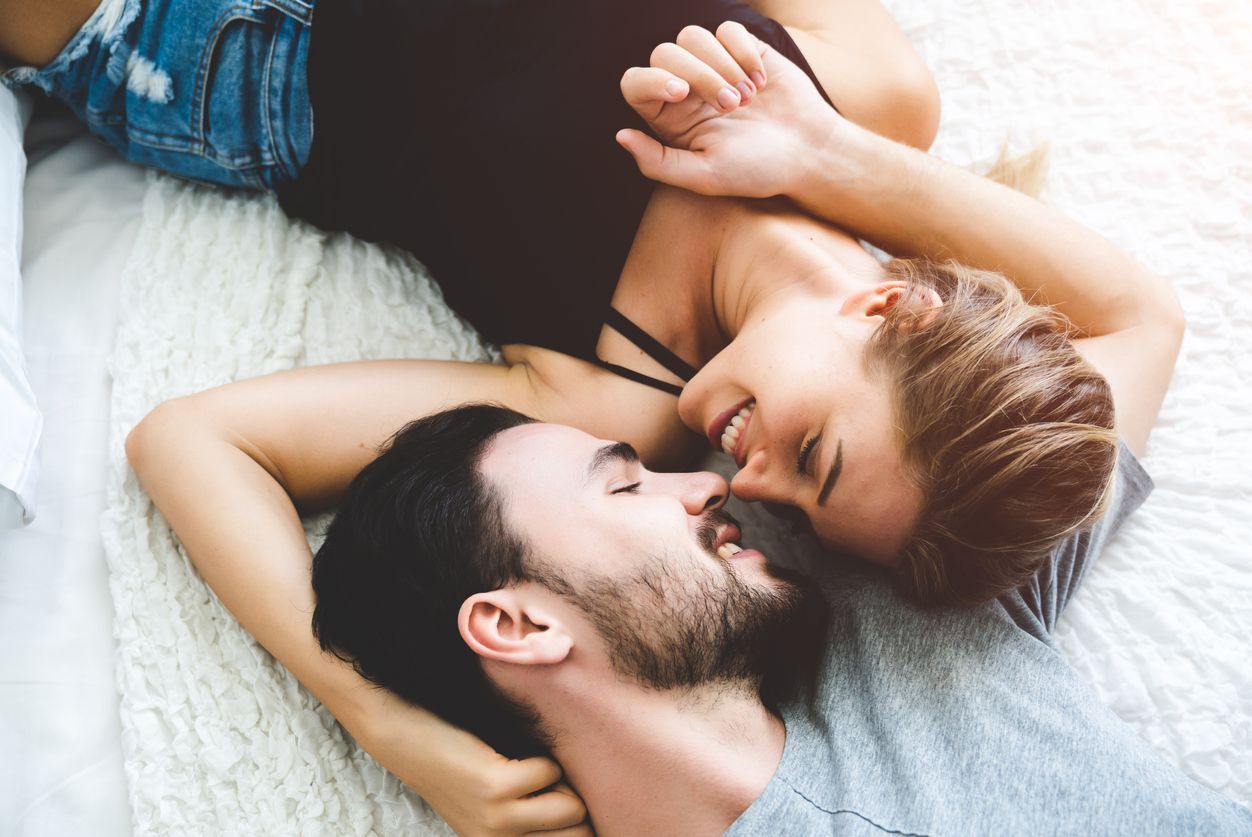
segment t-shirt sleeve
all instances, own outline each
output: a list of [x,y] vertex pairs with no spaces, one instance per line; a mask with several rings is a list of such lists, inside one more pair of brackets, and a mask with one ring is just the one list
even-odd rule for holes
[[1000,597],[999,601],[1018,626],[1045,641],[1054,629],[1057,620],[1110,538],[1119,530],[1129,515],[1141,505],[1154,488],[1153,481],[1135,456],[1123,442],[1119,447],[1118,461],[1113,488],[1114,494],[1107,511],[1093,527],[1068,538],[1059,545],[1033,579],[1023,586]]

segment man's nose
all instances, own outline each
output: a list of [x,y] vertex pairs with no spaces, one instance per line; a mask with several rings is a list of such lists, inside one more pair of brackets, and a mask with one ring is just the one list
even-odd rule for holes
[[722,507],[729,495],[729,487],[724,478],[713,472],[704,471],[688,473],[666,475],[670,481],[668,488],[679,498],[688,514],[696,515]]

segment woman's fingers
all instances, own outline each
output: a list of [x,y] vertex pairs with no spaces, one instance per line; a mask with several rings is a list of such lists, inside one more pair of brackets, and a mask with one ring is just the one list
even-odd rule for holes
[[[741,103],[747,103],[756,93],[756,85],[749,77],[752,67],[742,67],[737,59],[723,42],[709,30],[698,26],[687,26],[679,34],[676,43],[715,72],[732,88],[739,94]],[[733,29],[727,28],[728,35],[739,35]],[[749,34],[744,29],[742,35]]]
[[716,178],[705,158],[689,151],[667,147],[642,131],[631,129],[623,129],[616,134],[617,142],[631,154],[642,174],[650,179],[702,194],[716,194]]
[[728,20],[720,25],[716,35],[702,27],[688,26],[679,33],[676,42],[663,43],[652,51],[650,67],[631,67],[623,76],[620,83],[622,94],[635,110],[648,121],[656,120],[666,105],[684,101],[691,92],[719,112],[726,113],[751,100],[767,82],[763,56],[764,45],[741,24]]
[[757,91],[765,87],[767,80],[767,76],[763,58],[764,52],[768,47],[737,21],[726,21],[719,26],[716,32],[716,38],[754,85]]
[[690,91],[690,86],[687,82],[664,69],[652,67],[632,67],[626,71],[620,82],[621,92],[628,103],[646,120],[654,120],[659,114],[664,105],[683,101]]
[[[688,82],[696,96],[720,112],[728,112],[738,107],[744,96],[735,86],[735,82],[722,76],[719,72],[685,48],[675,43],[670,42],[661,44],[653,50],[651,57],[651,67],[662,69]],[[746,81],[746,76],[739,72],[742,79]]]

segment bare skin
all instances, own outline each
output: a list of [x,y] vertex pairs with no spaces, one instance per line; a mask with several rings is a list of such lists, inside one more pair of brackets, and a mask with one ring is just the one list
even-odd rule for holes
[[53,60],[99,5],[99,0],[1,0],[0,5],[0,55],[10,64],[41,67]]

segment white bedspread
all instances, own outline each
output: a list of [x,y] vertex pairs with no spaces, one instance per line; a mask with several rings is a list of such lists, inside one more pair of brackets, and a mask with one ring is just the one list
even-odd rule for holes
[[[1020,145],[1050,140],[1054,166],[1046,199],[1101,231],[1169,277],[1180,291],[1191,323],[1183,360],[1146,460],[1159,489],[1108,551],[1064,619],[1059,636],[1064,653],[1123,718],[1190,775],[1240,801],[1252,803],[1252,422],[1242,416],[1252,398],[1252,266],[1252,100],[1248,91],[1252,8],[1238,3],[1156,0],[996,0],[903,0],[889,4],[936,72],[945,95],[945,117],[937,152],[958,163],[986,167],[1009,130]],[[166,397],[299,364],[391,355],[485,358],[485,349],[446,310],[412,261],[339,237],[328,239],[284,220],[270,199],[225,196],[155,176],[150,183],[142,231],[126,280],[115,364],[109,509],[104,526],[116,609],[124,750],[135,825],[139,833],[386,834],[440,828],[432,814],[346,739],[322,708],[248,638],[205,589],[124,464],[122,438],[147,409]]]
[[27,371],[44,417],[43,468],[38,489],[38,518],[26,528],[0,533],[0,766],[0,836],[21,837],[76,835],[123,837],[132,833],[123,763],[114,672],[113,612],[99,522],[105,504],[110,388],[109,362],[114,340],[121,275],[140,225],[145,183],[143,172],[118,158],[71,123],[68,132],[57,118],[41,113],[26,136],[31,165],[26,181],[23,271]]

